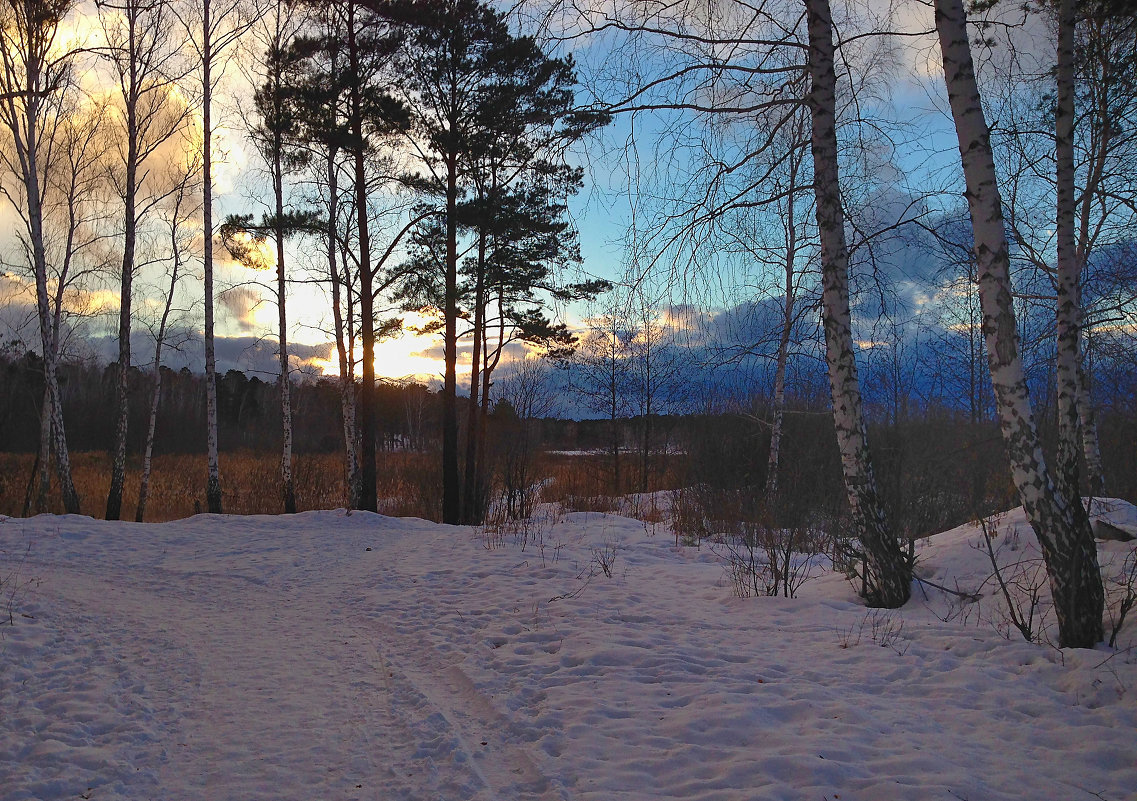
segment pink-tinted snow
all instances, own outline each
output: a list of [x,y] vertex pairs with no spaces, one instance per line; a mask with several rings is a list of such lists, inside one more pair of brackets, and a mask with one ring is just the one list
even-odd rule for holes
[[[553,517],[522,546],[512,535],[493,543],[473,530],[343,511],[280,517],[199,517],[162,525],[107,523],[74,516],[0,520],[0,574],[15,593],[15,625],[0,626],[0,799],[140,800],[553,799],[603,801],[665,799],[970,799],[1137,799],[1137,619],[1120,650],[1068,651],[1002,637],[1006,614],[989,583],[975,604],[917,583],[911,603],[895,613],[866,611],[842,576],[826,573],[804,586],[797,599],[735,598],[713,548],[678,548],[662,525],[654,536],[634,519],[582,513]],[[974,590],[989,573],[976,526],[966,526],[920,542],[918,574],[937,584]],[[1007,554],[1036,555],[1033,536],[1016,510],[996,529]],[[1119,570],[1133,544],[1101,543],[1107,576]],[[1134,508],[1117,502],[1108,514],[1124,526],[1137,524]]]

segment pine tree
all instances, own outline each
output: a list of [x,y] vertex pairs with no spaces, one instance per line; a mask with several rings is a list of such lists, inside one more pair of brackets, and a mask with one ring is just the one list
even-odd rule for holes
[[[504,197],[508,188],[527,182],[554,194],[555,171],[536,167],[552,150],[563,147],[603,122],[603,117],[573,113],[573,66],[571,60],[547,57],[533,38],[513,35],[503,15],[477,0],[428,0],[393,4],[384,11],[401,27],[404,39],[396,60],[399,83],[412,118],[411,139],[421,159],[414,185],[435,200],[442,213],[439,294],[442,321],[445,365],[443,393],[443,522],[456,523],[463,519],[460,483],[456,373],[459,311],[462,291],[459,285],[459,235],[464,226],[476,231],[474,290],[476,308],[491,297],[486,273],[492,237],[489,219],[470,220],[479,200],[489,204],[491,195]],[[482,338],[486,317],[476,319],[474,336]],[[480,342],[478,358],[485,369],[484,342]],[[507,293],[503,283],[498,293],[504,302]],[[462,207],[467,194],[473,198],[471,205]]]

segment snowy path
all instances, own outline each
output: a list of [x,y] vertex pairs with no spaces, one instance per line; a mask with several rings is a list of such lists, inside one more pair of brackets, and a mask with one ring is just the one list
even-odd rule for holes
[[[462,671],[417,637],[401,634],[384,620],[424,601],[388,571],[378,583],[371,562],[331,562],[315,551],[287,566],[273,566],[266,580],[252,573],[242,554],[179,556],[183,569],[171,569],[165,556],[144,555],[162,564],[122,567],[96,551],[83,567],[63,560],[30,559],[22,567],[51,588],[53,611],[71,627],[52,644],[110,641],[116,645],[112,654],[80,654],[58,667],[54,689],[80,687],[85,673],[115,671],[118,707],[98,710],[99,723],[59,733],[57,753],[40,777],[29,776],[28,792],[13,798],[53,797],[71,775],[132,762],[136,777],[123,770],[97,797],[140,798],[143,785],[156,798],[173,798],[157,788],[184,787],[186,799],[382,799],[547,797],[548,783],[523,748],[502,738],[508,725]],[[72,766],[65,750],[105,733],[111,717],[138,718],[137,737]],[[44,679],[28,672],[23,687],[0,685],[19,709],[26,683]],[[366,604],[358,590],[374,583],[383,589]],[[164,708],[137,708],[140,699],[163,699]],[[44,748],[17,748],[21,758],[43,753]],[[72,542],[88,539],[81,531],[61,537]]]
[[[467,530],[368,515],[322,512],[286,518],[198,518],[162,525],[109,524],[78,517],[0,520],[0,573],[20,588],[18,625],[0,627],[0,801],[182,801],[372,799],[379,801],[732,801],[746,799],[1011,801],[1022,798],[1120,801],[1137,797],[1137,653],[1069,652],[1004,640],[977,616],[943,623],[945,607],[921,601],[872,621],[839,576],[822,577],[797,599],[733,599],[709,550],[674,549],[665,534],[649,538],[638,522],[590,514],[570,515],[534,545],[487,548]],[[977,533],[962,528],[921,544],[921,568],[946,583],[971,581],[983,558],[971,545]],[[607,549],[613,576],[602,575],[593,560]],[[1133,546],[1107,546],[1115,562]],[[904,625],[883,648],[881,632]]]

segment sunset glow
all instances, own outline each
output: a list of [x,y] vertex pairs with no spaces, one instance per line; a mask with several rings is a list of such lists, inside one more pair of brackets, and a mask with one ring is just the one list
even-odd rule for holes
[[[397,380],[411,380],[427,383],[441,380],[444,369],[444,360],[430,354],[430,350],[438,346],[439,341],[436,336],[419,334],[406,329],[399,335],[376,344],[375,371],[378,377]],[[311,364],[322,369],[325,375],[339,376],[338,360],[333,349],[329,359],[314,359]],[[426,317],[411,312],[403,318],[407,326],[417,326],[426,322]]]

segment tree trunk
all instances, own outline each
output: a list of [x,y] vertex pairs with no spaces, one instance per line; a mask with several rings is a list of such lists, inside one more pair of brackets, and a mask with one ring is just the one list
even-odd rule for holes
[[785,408],[785,377],[788,358],[788,350],[793,325],[796,296],[794,281],[794,269],[796,261],[797,241],[796,199],[798,170],[800,163],[795,156],[795,152],[791,152],[789,182],[787,194],[787,204],[784,223],[787,236],[784,267],[784,297],[782,325],[776,359],[772,418],[765,493],[767,502],[772,503],[777,497],[779,486],[780,454]]
[[457,155],[452,152],[447,155],[445,283],[444,312],[445,323],[444,344],[443,433],[442,451],[443,493],[442,523],[456,524],[460,523],[460,497],[458,459],[458,427],[456,401],[457,315]]
[[1048,571],[1059,629],[1059,645],[1067,647],[1092,647],[1102,639],[1104,597],[1094,540],[1084,513],[1079,515],[1054,486],[1048,474],[1035,424],[1019,350],[1009,276],[1009,257],[1000,197],[989,136],[977,88],[962,0],[936,0],[935,11],[949,102],[957,132],[974,235],[974,248],[984,320],[983,324],[997,408],[1013,478],[1028,517],[1038,537]]
[[52,448],[56,461],[57,472],[60,482],[65,511],[69,514],[80,514],[80,499],[73,484],[62,410],[62,398],[55,367],[57,354],[51,358],[51,371],[48,379],[48,389],[51,400],[50,411],[52,418],[51,430],[52,434]]
[[293,514],[297,511],[293,473],[293,433],[288,355],[286,302],[285,232],[283,194],[283,172],[281,158],[283,144],[279,135],[274,135],[273,150],[273,175],[276,221],[275,227],[277,268],[278,342],[282,423],[282,436],[281,485],[284,510],[285,514]]
[[790,333],[792,322],[793,302],[791,296],[787,294],[785,305],[785,315],[776,358],[772,419],[765,491],[767,502],[772,502],[777,498],[779,488],[780,448],[782,438],[785,404],[785,379]]
[[214,295],[211,142],[211,110],[212,68],[210,0],[203,2],[203,50],[202,59],[203,81],[203,145],[203,200],[204,266],[204,326],[208,477],[206,490],[208,511],[213,514],[222,514],[222,495],[219,466],[218,415],[214,334]]
[[[361,496],[361,481],[357,440],[354,365],[348,354],[347,337],[342,309],[340,292],[341,280],[337,263],[338,180],[335,162],[336,150],[329,147],[327,162],[329,192],[328,207],[329,214],[328,245],[329,274],[331,283],[333,315],[340,380],[341,411],[343,420],[345,451],[345,470],[347,485],[347,505],[350,510],[360,508]],[[345,290],[350,295],[350,283],[344,281]]]
[[124,484],[129,413],[129,372],[131,364],[131,324],[132,286],[135,262],[137,218],[136,209],[139,134],[137,116],[138,90],[138,64],[136,48],[137,11],[130,6],[126,10],[128,38],[127,46],[128,72],[125,102],[127,150],[125,163],[124,208],[124,239],[120,281],[119,347],[117,383],[117,417],[110,486],[104,519],[120,520]]
[[[57,376],[58,338],[57,328],[52,323],[46,274],[46,257],[42,221],[36,144],[33,140],[28,146],[27,159],[32,168],[25,176],[25,188],[28,198],[28,216],[36,283],[37,305],[44,362],[45,389],[49,402],[41,412],[50,415],[51,442],[62,492],[65,511],[69,514],[80,514],[80,503],[72,479],[62,412],[62,400]],[[36,128],[32,108],[29,104],[27,130],[35,134]]]
[[162,380],[161,373],[161,357],[168,320],[179,275],[181,263],[181,253],[177,236],[180,196],[171,223],[171,250],[173,261],[170,285],[155,342],[152,394],[140,482],[139,497],[135,519],[139,523],[143,522],[148,497],[157,419],[160,404]]
[[809,35],[810,104],[812,115],[812,148],[817,221],[820,238],[823,279],[823,314],[827,360],[835,426],[853,528],[864,552],[862,595],[870,606],[893,608],[903,605],[910,597],[911,565],[888,527],[872,470],[851,331],[848,279],[848,255],[844,231],[845,222],[839,186],[838,157],[835,115],[835,79],[831,13],[828,0],[806,0]]
[[51,396],[45,385],[41,407],[40,430],[40,441],[37,461],[39,476],[34,508],[37,514],[48,512],[48,497],[50,489],[51,431]]
[[1093,409],[1088,372],[1079,366],[1078,375],[1078,410],[1082,444],[1086,468],[1090,497],[1100,497],[1104,494],[1106,486],[1095,413]]
[[[1056,487],[1066,498],[1075,517],[1082,516],[1086,513],[1080,497],[1079,460],[1081,451],[1078,408],[1079,388],[1081,298],[1080,293],[1081,264],[1075,236],[1074,96],[1074,59],[1075,9],[1074,0],[1058,0],[1057,86],[1055,117],[1057,277],[1056,328],[1056,374],[1059,440],[1054,475]],[[1079,525],[1088,525],[1087,521],[1079,521]]]
[[478,477],[478,461],[481,454],[478,434],[481,406],[479,402],[480,390],[482,348],[485,322],[484,295],[485,232],[479,232],[478,251],[478,260],[474,308],[473,341],[467,422],[467,445],[465,457],[465,470],[462,518],[466,524],[478,524],[482,522],[478,513],[481,505],[478,501],[479,486]]
[[[361,470],[360,509],[377,512],[376,461],[374,420],[375,364],[374,295],[369,230],[364,139],[362,120],[363,112],[359,86],[353,82],[350,92],[352,134],[353,138],[354,174],[359,251],[360,299],[360,319],[362,346],[362,383],[357,421],[360,434]],[[355,17],[356,2],[349,2],[347,23],[349,59],[351,75],[359,76],[360,66]]]

